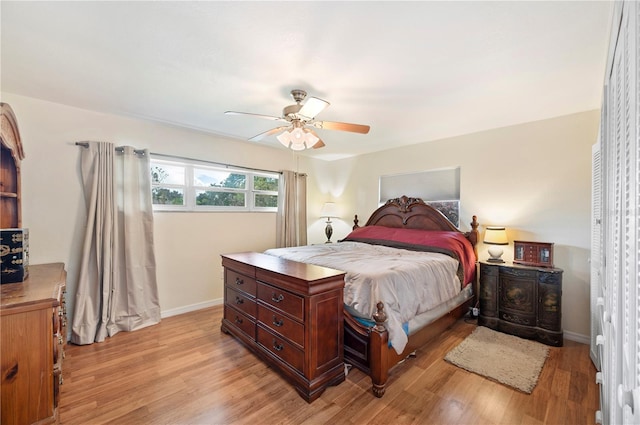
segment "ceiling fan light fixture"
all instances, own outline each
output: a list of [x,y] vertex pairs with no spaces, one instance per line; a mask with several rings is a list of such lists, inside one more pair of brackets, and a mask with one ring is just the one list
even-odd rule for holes
[[289,131],[285,130],[275,138],[284,146],[288,148],[291,143],[291,135]]
[[292,144],[288,147],[292,150],[297,151],[301,151],[307,149],[307,147],[305,143],[303,142],[301,143],[290,143]]
[[304,129],[305,133],[305,137],[306,143],[308,147],[312,147],[320,140],[312,131],[308,129]]
[[305,139],[305,134],[301,128],[295,128],[289,133],[291,134],[292,142],[293,143],[295,144],[304,143]]
[[275,138],[284,146],[293,150],[299,151],[312,148],[320,139],[309,130],[298,127],[290,130],[289,129],[284,131]]

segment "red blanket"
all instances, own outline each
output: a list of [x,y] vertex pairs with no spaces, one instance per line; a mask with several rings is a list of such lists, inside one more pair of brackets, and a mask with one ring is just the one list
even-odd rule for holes
[[476,260],[472,244],[466,239],[462,233],[451,231],[428,231],[412,229],[394,228],[379,226],[368,226],[354,229],[343,241],[353,241],[419,251],[439,252],[451,256],[460,262],[459,273],[463,287],[470,283],[475,281]]

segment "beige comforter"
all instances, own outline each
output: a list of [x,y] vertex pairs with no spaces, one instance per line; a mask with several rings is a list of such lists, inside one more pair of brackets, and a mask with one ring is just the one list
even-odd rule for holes
[[378,301],[383,301],[388,319],[386,325],[393,348],[400,354],[406,346],[408,339],[402,327],[402,323],[407,322],[417,315],[423,313],[456,296],[461,290],[461,283],[457,276],[458,260],[443,254],[413,251],[357,242],[341,242],[339,243],[285,248],[269,249],[264,253],[296,261],[328,267],[346,272],[344,294],[344,302],[350,311],[354,311],[362,318],[371,319]]

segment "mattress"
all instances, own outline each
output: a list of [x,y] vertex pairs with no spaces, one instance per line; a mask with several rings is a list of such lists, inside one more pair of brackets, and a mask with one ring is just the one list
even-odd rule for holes
[[459,263],[457,259],[443,253],[415,251],[359,242],[346,241],[340,243],[269,249],[264,253],[291,260],[333,268],[345,272],[344,302],[348,311],[357,317],[370,319],[376,310],[376,305],[380,300],[384,303],[390,342],[396,352],[402,353],[408,341],[407,335],[402,324],[409,323],[409,334],[411,329],[430,319],[429,313],[434,315],[438,308],[447,309],[448,303],[456,303],[455,299],[460,296],[463,287],[458,276]]

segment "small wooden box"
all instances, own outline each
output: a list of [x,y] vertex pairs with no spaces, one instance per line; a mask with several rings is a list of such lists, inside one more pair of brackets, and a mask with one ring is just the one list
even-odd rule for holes
[[29,233],[27,228],[14,228],[10,229],[0,229],[0,284],[23,282],[28,276],[29,254]]
[[514,258],[513,263],[523,265],[545,267],[554,268],[553,259],[553,243],[520,241],[514,241]]

